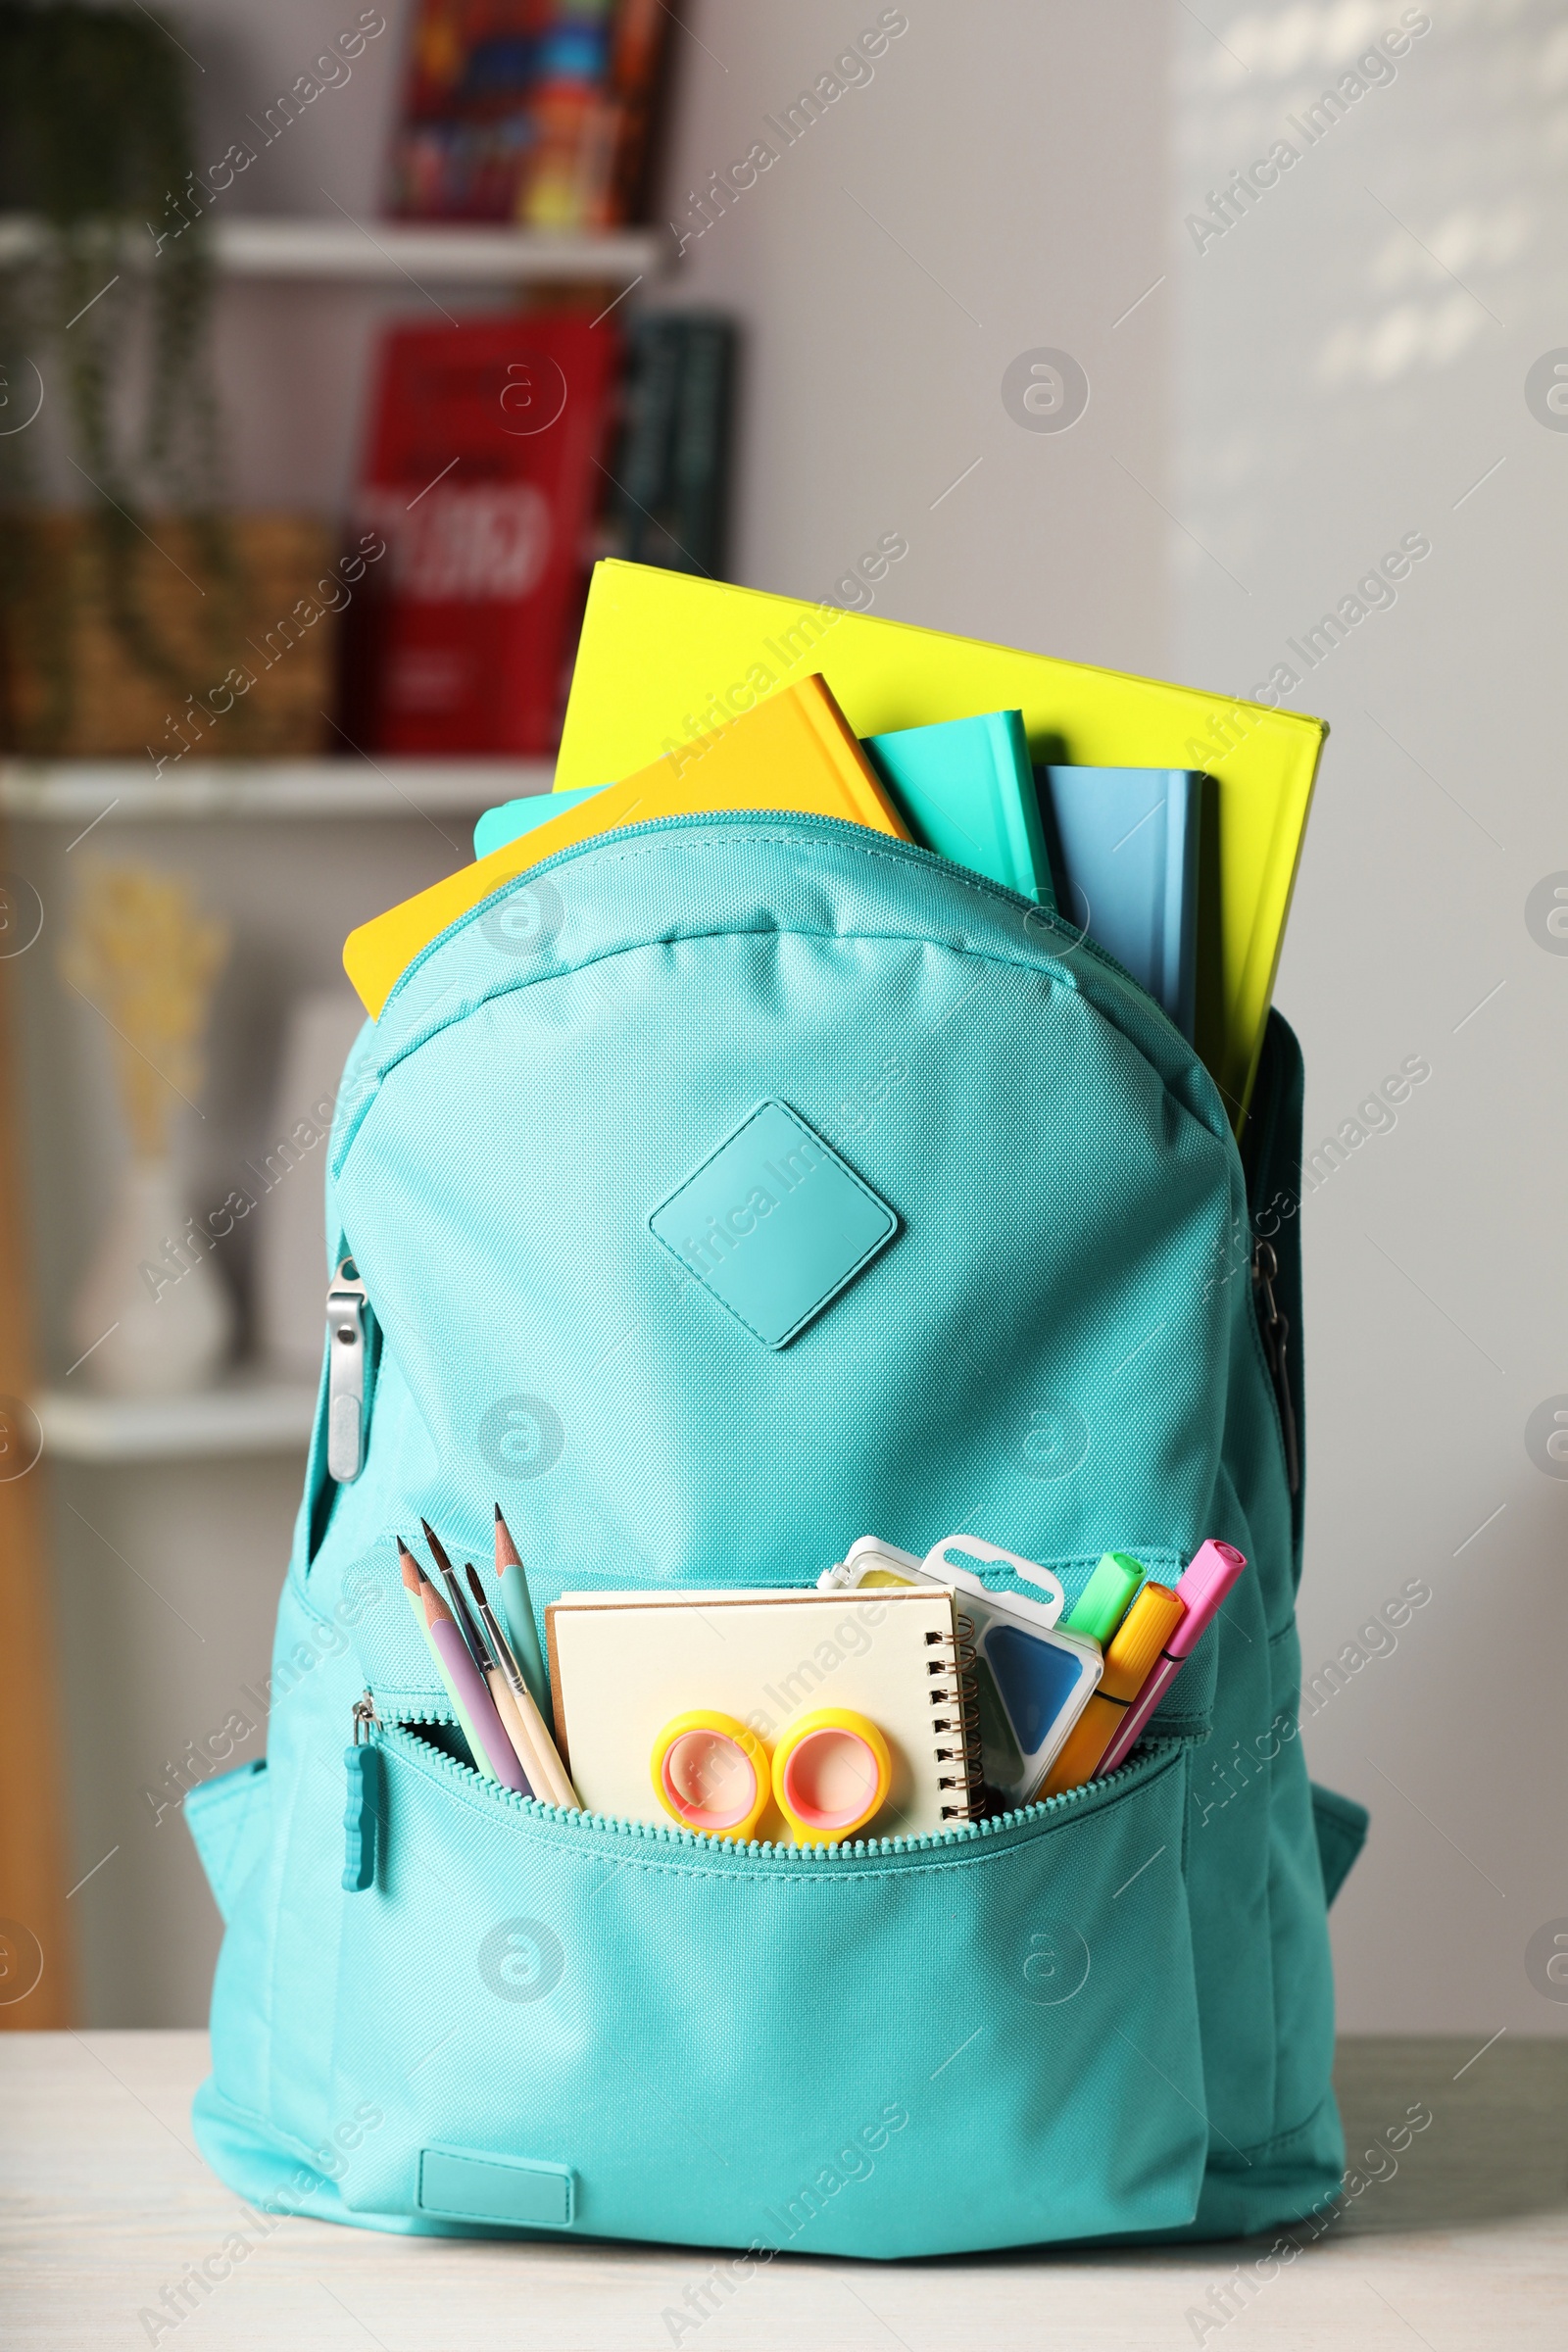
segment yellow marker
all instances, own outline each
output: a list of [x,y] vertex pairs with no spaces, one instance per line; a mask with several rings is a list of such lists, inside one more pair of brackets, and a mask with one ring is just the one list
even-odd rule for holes
[[566,848],[619,827],[674,816],[701,816],[729,811],[781,811],[838,817],[906,841],[908,832],[820,676],[812,675],[761,703],[716,733],[691,740],[614,783],[355,930],[344,945],[343,965],[371,1017],[377,1019],[396,983],[423,949],[511,879]]
[[1239,1131],[1255,1076],[1325,723],[1296,712],[923,629],[832,606],[773,595],[612,560],[595,565],[554,782],[562,792],[628,773],[673,743],[684,747],[714,710],[743,710],[810,671],[821,671],[858,737],[1002,710],[1020,709],[1034,759],[1079,764],[1201,769],[1214,779],[1212,807],[1203,808],[1205,890],[1200,906],[1197,1046]]
[[1150,1581],[1144,1585],[1105,1651],[1102,1678],[1041,1787],[1028,1801],[1057,1795],[1091,1779],[1156,1661],[1165,1642],[1184,1613],[1184,1603],[1170,1588]]
[[716,1710],[698,1710],[679,1715],[664,1727],[654,1743],[651,1762],[653,1786],[664,1810],[683,1827],[708,1835],[745,1841],[752,1838],[772,1794],[767,1751],[755,1733],[734,1717]]
[[887,1799],[892,1781],[892,1761],[887,1741],[875,1724],[855,1710],[825,1709],[797,1720],[781,1737],[774,1748],[771,1792],[800,1844],[831,1844],[851,1837],[873,1817]]

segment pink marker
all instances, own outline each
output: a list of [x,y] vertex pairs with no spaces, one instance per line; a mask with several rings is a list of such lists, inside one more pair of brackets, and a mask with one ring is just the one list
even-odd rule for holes
[[1129,1708],[1123,1723],[1102,1758],[1095,1777],[1105,1777],[1125,1759],[1168,1688],[1219,1609],[1248,1562],[1238,1549],[1218,1540],[1206,1540],[1174,1588],[1186,1610]]

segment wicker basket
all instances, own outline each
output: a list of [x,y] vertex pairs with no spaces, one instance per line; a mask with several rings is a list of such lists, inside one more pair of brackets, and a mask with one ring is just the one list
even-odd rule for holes
[[177,514],[143,517],[148,539],[134,539],[127,584],[130,604],[159,659],[156,670],[140,660],[111,616],[103,540],[78,514],[50,513],[0,522],[0,729],[6,749],[42,757],[187,756],[200,759],[307,757],[341,746],[324,714],[334,707],[338,612],[347,590],[327,576],[338,548],[336,527],[316,517],[280,513],[232,514],[222,518],[227,560],[215,564],[196,527]]

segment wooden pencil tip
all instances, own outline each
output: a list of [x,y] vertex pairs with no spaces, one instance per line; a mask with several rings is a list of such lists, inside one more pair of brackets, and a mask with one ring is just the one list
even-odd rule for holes
[[498,1502],[495,1508],[496,1534],[496,1568],[499,1576],[507,1567],[520,1566],[520,1556]]

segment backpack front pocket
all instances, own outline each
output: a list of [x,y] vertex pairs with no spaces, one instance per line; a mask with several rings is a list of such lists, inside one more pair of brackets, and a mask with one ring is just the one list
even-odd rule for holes
[[337,2104],[373,2095],[387,2116],[343,2186],[355,2211],[429,2230],[538,2229],[763,2250],[896,2257],[1178,2228],[1194,2216],[1208,2143],[1182,1855],[1186,1751],[1168,1744],[1049,1805],[937,1838],[827,1850],[758,1848],[552,1811],[483,1782],[416,1726],[382,1731],[384,1812],[374,1886],[345,1900],[333,2067]]

